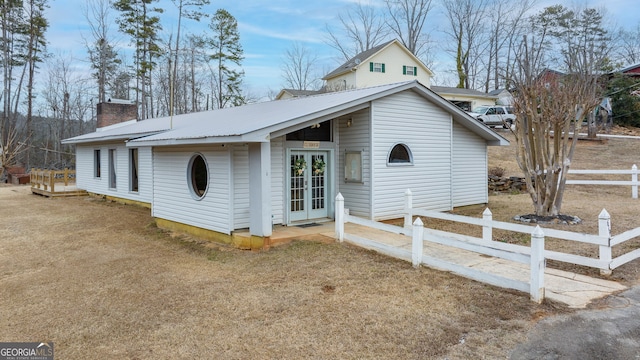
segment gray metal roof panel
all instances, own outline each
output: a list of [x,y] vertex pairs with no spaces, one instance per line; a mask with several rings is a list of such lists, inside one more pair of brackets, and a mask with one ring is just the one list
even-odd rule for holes
[[[367,97],[412,84],[414,82],[405,82],[360,89],[328,93],[312,96],[250,104],[238,107],[182,115],[178,117],[185,117],[180,123],[171,130],[133,141],[141,142],[180,139],[190,139],[196,137],[223,137],[244,135],[265,129],[265,131],[272,132],[287,126],[290,121],[306,118],[310,119],[324,112],[335,112],[341,107],[355,106],[367,100]],[[190,117],[187,122],[186,117]]]

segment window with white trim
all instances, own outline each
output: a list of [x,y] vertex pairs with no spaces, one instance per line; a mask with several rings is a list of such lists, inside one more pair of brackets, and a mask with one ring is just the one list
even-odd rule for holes
[[139,192],[138,164],[138,148],[133,148],[129,150],[129,159],[130,173],[129,171],[130,179],[130,192]]
[[100,149],[95,149],[94,152],[94,177],[96,178],[100,178],[101,176],[101,153]]
[[413,165],[413,160],[411,152],[407,145],[400,143],[393,146],[389,153],[387,165],[397,166],[398,165]]
[[116,177],[116,171],[117,167],[116,160],[117,162],[116,153],[116,149],[109,149],[108,151],[108,155],[109,177],[109,188],[116,189],[117,184]]
[[209,181],[209,173],[207,163],[203,155],[196,152],[191,158],[189,162],[187,174],[189,187],[193,198],[200,201],[205,195],[208,189]]
[[383,63],[374,62],[370,62],[370,72],[374,72],[385,73],[385,64]]
[[406,66],[403,66],[403,75],[413,76],[417,76],[417,67],[404,65]]

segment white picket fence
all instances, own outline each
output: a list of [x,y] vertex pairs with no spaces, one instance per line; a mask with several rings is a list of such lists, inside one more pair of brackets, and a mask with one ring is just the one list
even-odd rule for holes
[[638,181],[638,167],[634,164],[630,170],[578,170],[570,169],[568,174],[576,174],[583,175],[587,174],[622,175],[631,175],[631,181],[619,180],[589,180],[585,179],[567,180],[565,184],[572,185],[602,185],[625,186],[631,186],[633,199],[638,199],[638,187],[640,184]]
[[[336,235],[339,241],[346,240],[390,256],[410,261],[417,267],[421,264],[453,272],[459,275],[496,286],[528,292],[533,301],[540,302],[544,299],[544,274],[546,258],[600,269],[603,274],[610,274],[613,269],[640,257],[640,248],[612,260],[612,247],[640,236],[640,227],[611,237],[611,216],[603,209],[599,216],[599,234],[595,235],[552,229],[543,229],[539,226],[533,226],[503,222],[493,220],[490,210],[486,208],[482,219],[412,208],[412,193],[408,189],[405,194],[404,228],[361,218],[350,215],[348,209],[344,209],[344,199],[340,193],[336,198],[336,212],[335,217]],[[530,271],[529,282],[520,281],[467,267],[424,254],[424,241],[461,249],[529,265]],[[412,243],[411,251],[351,234],[345,232],[345,223],[352,223],[409,237]],[[544,249],[545,236],[566,240],[598,245],[599,249],[598,259],[548,250]],[[482,227],[482,238],[425,228],[420,217],[424,217],[451,221]],[[493,241],[493,229],[499,229],[531,235],[530,247]],[[412,223],[413,216],[417,216],[416,220]]]

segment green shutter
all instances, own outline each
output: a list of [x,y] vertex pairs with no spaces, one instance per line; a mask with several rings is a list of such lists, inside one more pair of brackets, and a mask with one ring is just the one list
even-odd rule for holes
[[406,66],[403,66],[403,75],[406,75]]
[[417,76],[417,67],[414,67],[414,76]]
[[370,72],[373,72],[374,66],[373,62],[370,62]]
[[385,65],[383,62],[381,65],[382,73],[385,73]]

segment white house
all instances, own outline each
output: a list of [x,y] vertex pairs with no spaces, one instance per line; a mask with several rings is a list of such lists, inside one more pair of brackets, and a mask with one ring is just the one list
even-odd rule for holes
[[392,83],[416,80],[430,88],[432,73],[424,64],[396,39],[394,39],[358,54],[324,76],[325,86],[328,91],[333,91],[358,88],[362,88]]
[[[274,224],[290,225],[333,218],[334,197],[341,191],[352,214],[372,219],[384,219],[398,217],[403,208],[403,193],[409,187],[413,192],[414,207],[448,211],[454,207],[487,202],[487,146],[509,144],[506,140],[418,82],[412,81],[285,100],[252,104],[239,107],[112,125],[95,132],[65,140],[64,144],[76,144],[77,186],[90,192],[151,204],[151,212],[161,226],[216,233],[224,241],[233,242],[234,231],[248,228],[254,239],[269,238]],[[250,246],[261,247],[263,243],[258,240]]]
[[433,73],[403,45],[397,39],[386,42],[356,55],[330,72],[322,78],[326,83],[320,90],[307,90],[283,89],[277,94],[276,99],[281,100],[299,97],[315,95],[330,92],[361,88],[394,83],[416,80],[429,88]]
[[438,94],[466,111],[470,111],[476,107],[485,105],[490,106],[495,105],[502,95],[491,93],[487,94],[477,90],[438,86],[431,86],[432,71],[406,48],[401,42],[396,39],[371,48],[356,55],[323,77],[325,84],[323,88],[318,90],[305,90],[283,89],[277,94],[276,99],[280,100],[313,95],[340,90],[361,88],[413,80],[418,81]]
[[466,111],[471,111],[477,107],[482,106],[491,106],[496,105],[496,101],[498,100],[498,96],[485,93],[477,90],[452,87],[432,86],[431,89],[447,100]]

